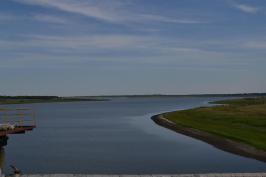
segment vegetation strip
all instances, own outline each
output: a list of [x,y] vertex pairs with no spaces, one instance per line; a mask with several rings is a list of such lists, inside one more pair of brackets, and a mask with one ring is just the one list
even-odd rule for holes
[[203,107],[186,110],[171,112],[153,116],[152,119],[158,124],[182,134],[204,141],[220,149],[237,154],[266,162],[266,97],[260,97],[258,98],[248,98],[213,102],[216,104],[224,104],[212,107]]
[[67,97],[49,96],[0,96],[0,104],[24,104],[41,103],[60,102],[70,102],[89,101],[106,101],[109,100],[104,98],[98,97],[88,97],[84,98],[74,97]]
[[23,177],[266,177],[266,173],[213,173],[211,174],[170,174],[172,175],[164,174],[146,175],[98,175],[96,174],[97,175],[75,174],[43,174],[25,175],[20,176]]

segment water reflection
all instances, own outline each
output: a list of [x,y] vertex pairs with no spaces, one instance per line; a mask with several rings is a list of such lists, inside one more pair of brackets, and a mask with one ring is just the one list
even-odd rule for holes
[[0,137],[0,147],[3,147],[7,145],[8,136],[7,138],[7,136],[4,136]]
[[5,159],[5,149],[2,147],[0,147],[0,176],[1,176],[3,171]]

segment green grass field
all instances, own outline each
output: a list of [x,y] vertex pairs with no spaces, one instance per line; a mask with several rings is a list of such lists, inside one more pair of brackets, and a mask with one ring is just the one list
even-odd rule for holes
[[261,97],[259,98],[248,98],[222,101],[214,102],[212,103],[219,104],[224,104],[219,106],[209,107],[203,107],[187,110],[178,111],[164,114],[164,117],[177,124],[185,127],[189,127],[195,129],[213,134],[250,145],[259,149],[266,151],[266,97]]

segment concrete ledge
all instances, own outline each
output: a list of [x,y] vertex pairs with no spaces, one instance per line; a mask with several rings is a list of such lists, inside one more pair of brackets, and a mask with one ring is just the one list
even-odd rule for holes
[[266,177],[266,173],[215,173],[211,174],[189,174],[163,175],[164,174],[160,175],[93,175],[75,174],[40,174],[24,175],[18,176],[21,177]]

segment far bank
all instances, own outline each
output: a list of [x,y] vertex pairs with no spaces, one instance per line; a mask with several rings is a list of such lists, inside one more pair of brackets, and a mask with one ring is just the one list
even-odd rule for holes
[[208,107],[202,107],[186,110],[171,112],[153,116],[152,119],[158,124],[182,134],[201,140],[216,147],[225,151],[266,162],[266,101],[265,97],[260,97],[256,98],[247,98],[214,102],[216,104],[223,104],[218,106]]

